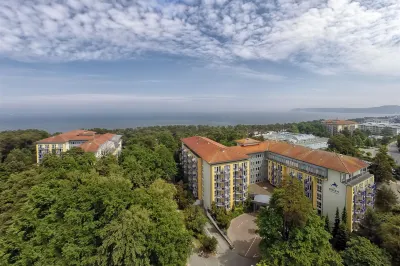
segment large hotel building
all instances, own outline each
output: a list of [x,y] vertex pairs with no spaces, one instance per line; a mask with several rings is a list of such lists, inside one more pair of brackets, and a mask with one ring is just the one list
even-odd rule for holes
[[67,132],[44,139],[36,142],[36,147],[37,163],[41,162],[45,155],[50,153],[60,155],[64,152],[69,150],[73,147],[79,147],[84,151],[94,153],[96,157],[101,157],[102,155],[109,154],[117,155],[121,152],[122,144],[121,135],[117,135],[108,133],[104,134],[98,134],[94,131],[80,130],[72,130],[74,131]]
[[265,141],[261,142],[251,139],[237,140],[237,146],[228,147],[204,137],[195,136],[182,139],[182,162],[185,175],[189,182],[189,186],[195,197],[202,200],[204,208],[210,208],[212,202],[215,202],[217,206],[229,209],[235,204],[244,202],[248,196],[248,187],[252,184],[266,181],[275,186],[279,186],[284,178],[296,178],[303,183],[305,195],[309,198],[313,206],[320,215],[328,215],[332,223],[337,207],[341,211],[346,207],[348,219],[347,223],[350,230],[356,229],[368,206],[373,206],[374,202],[375,189],[374,176],[367,171],[368,164],[360,159],[320,150],[315,150],[305,147],[277,141]]
[[331,135],[335,135],[340,134],[343,130],[347,129],[351,132],[355,131],[358,127],[359,126],[357,122],[346,120],[326,120],[322,122],[325,127],[329,133]]

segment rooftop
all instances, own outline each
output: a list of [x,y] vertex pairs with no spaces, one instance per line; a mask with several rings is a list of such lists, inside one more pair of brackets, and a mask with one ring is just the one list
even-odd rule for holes
[[79,140],[86,141],[79,146],[77,146],[86,152],[96,152],[102,144],[108,141],[118,142],[122,136],[109,133],[103,134],[98,134],[94,131],[80,130],[75,130],[67,132],[61,134],[44,139],[37,142],[37,144],[50,144],[59,143],[57,144],[65,143],[69,141],[77,141]]
[[327,120],[323,121],[324,124],[331,125],[347,125],[358,124],[358,123],[353,121],[347,120]]
[[226,147],[207,138],[199,137],[191,137],[182,140],[185,145],[210,164],[224,162],[242,160],[248,158],[248,154],[257,153],[268,151],[284,156],[304,162],[329,169],[344,173],[353,173],[361,169],[368,167],[367,163],[357,158],[326,151],[316,150],[302,146],[278,141],[264,141],[255,145],[245,146]]
[[259,143],[261,142],[259,141],[254,139],[248,138],[243,139],[235,140],[236,143],[243,146],[254,145],[258,144]]
[[96,134],[97,133],[93,131],[81,130],[75,130],[71,131],[60,134],[41,140],[36,143],[39,144],[43,144],[60,143],[64,143],[73,140],[88,140],[93,139]]
[[103,144],[108,141],[110,141],[114,138],[115,134],[105,133],[107,134],[95,135],[94,138],[80,145],[79,147],[86,152],[96,152],[102,144]]
[[367,122],[360,125],[365,126],[371,126],[383,128],[390,127],[388,128],[393,128],[400,129],[400,124],[398,123],[381,123],[371,122]]
[[242,152],[231,150],[230,147],[227,147],[221,144],[207,138],[198,136],[191,137],[182,139],[182,142],[195,153],[204,160],[210,164],[214,164],[218,163],[243,160],[248,159],[248,155],[247,155]]
[[346,183],[346,185],[351,186],[353,186],[368,179],[373,176],[373,175],[369,173],[365,173],[361,175],[354,178]]

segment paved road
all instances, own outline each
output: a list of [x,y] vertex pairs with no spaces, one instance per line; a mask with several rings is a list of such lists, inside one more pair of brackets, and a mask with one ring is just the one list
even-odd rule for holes
[[189,266],[255,266],[257,262],[256,258],[252,259],[246,258],[239,255],[234,250],[230,250],[229,246],[226,242],[220,235],[214,227],[210,223],[206,223],[205,230],[208,235],[216,237],[218,244],[217,249],[217,253],[215,256],[211,256],[207,258],[199,257],[197,253],[193,253],[189,260]]
[[397,142],[394,142],[388,145],[388,154],[394,159],[398,166],[399,164],[400,166],[400,153],[397,146]]

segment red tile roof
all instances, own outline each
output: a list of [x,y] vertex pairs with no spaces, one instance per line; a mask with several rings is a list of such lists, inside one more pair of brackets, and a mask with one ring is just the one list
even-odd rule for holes
[[86,152],[97,152],[100,146],[106,142],[112,139],[113,136],[115,136],[114,134],[106,133],[107,134],[97,135],[92,139],[80,145],[79,147]]
[[331,125],[347,125],[358,124],[358,123],[353,121],[347,120],[327,120],[323,121],[324,124]]
[[221,144],[207,138],[198,136],[191,137],[182,139],[182,142],[191,150],[204,160],[211,164],[221,163],[226,162],[244,160],[250,158],[246,154],[235,151]]
[[248,138],[243,139],[235,140],[235,141],[237,144],[245,146],[250,145],[254,145],[258,143],[260,143],[260,141],[254,139]]
[[367,163],[357,158],[320,150],[316,150],[298,145],[291,144],[286,142],[272,141],[265,141],[255,145],[245,146],[226,147],[207,138],[199,137],[189,137],[191,138],[181,139],[186,146],[210,164],[214,163],[241,160],[248,158],[248,154],[264,152],[267,151],[308,163],[341,172],[346,173],[353,173],[363,168],[369,167]]
[[361,169],[368,167],[367,163],[357,158],[326,151],[316,150],[309,148],[297,145],[290,144],[285,142],[272,142],[269,146],[269,151],[272,152],[301,161],[337,171],[345,173],[353,173]]
[[67,132],[61,134],[44,139],[37,142],[38,144],[57,143],[63,143],[67,142],[71,140],[88,140],[93,139],[96,133],[97,132],[92,131],[82,130],[75,130]]

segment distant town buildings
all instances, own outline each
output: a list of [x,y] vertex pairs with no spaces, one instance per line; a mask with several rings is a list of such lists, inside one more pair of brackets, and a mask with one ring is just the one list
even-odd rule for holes
[[393,135],[400,135],[400,124],[398,123],[383,123],[369,122],[365,122],[367,123],[360,124],[360,129],[363,131],[367,131],[371,132],[372,135],[381,135],[382,133],[385,129]]
[[311,134],[297,134],[284,131],[285,132],[269,132],[265,134],[262,135],[264,139],[269,140],[275,140],[284,141],[303,146],[308,147],[314,149],[324,149],[328,147],[328,138],[324,138],[315,136]]
[[106,154],[110,154],[117,155],[121,152],[122,144],[121,135],[109,134],[111,133],[103,134],[98,134],[94,131],[80,130],[75,130],[68,132],[64,133],[41,140],[36,143],[37,159],[37,163],[40,163],[46,154],[52,153],[53,154],[60,155],[64,152],[69,150],[73,147],[77,147],[81,148],[84,152],[92,152],[98,158]]
[[285,178],[295,178],[302,182],[304,187],[304,192],[320,215],[328,215],[332,223],[335,216],[336,208],[342,209],[346,206],[347,216],[347,224],[350,230],[356,229],[368,206],[372,207],[374,203],[375,191],[374,176],[367,171],[368,164],[360,159],[320,150],[316,150],[286,142],[269,140],[260,142],[252,139],[236,140],[237,146],[228,147],[204,137],[195,136],[182,139],[182,163],[184,174],[195,197],[201,200],[205,208],[210,208],[214,201],[217,206],[230,209],[237,204],[243,203],[248,196],[247,188],[252,184],[266,181],[275,186],[279,186]]
[[358,123],[353,121],[345,120],[326,120],[322,122],[326,128],[330,135],[336,135],[340,133],[344,130],[347,129],[351,132],[358,128]]

